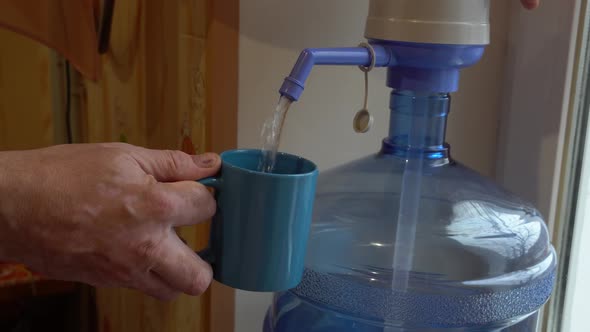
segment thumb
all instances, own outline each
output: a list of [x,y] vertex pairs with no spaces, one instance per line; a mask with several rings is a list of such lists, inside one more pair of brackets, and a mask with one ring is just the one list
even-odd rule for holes
[[164,182],[170,182],[195,180],[214,175],[218,172],[221,164],[220,157],[214,153],[207,153],[199,155],[190,155],[181,151],[169,150],[159,150],[141,149],[134,157],[146,173],[154,176],[157,181]]

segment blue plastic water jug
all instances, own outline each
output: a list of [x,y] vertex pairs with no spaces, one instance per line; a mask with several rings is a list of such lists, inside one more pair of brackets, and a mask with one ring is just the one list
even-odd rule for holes
[[321,173],[319,178],[312,229],[309,242],[304,279],[297,288],[276,295],[265,319],[264,332],[434,331],[536,331],[540,309],[550,296],[555,278],[556,258],[544,220],[533,206],[499,187],[493,182],[451,158],[449,145],[445,143],[446,122],[451,98],[447,93],[420,93],[394,89],[391,96],[390,132],[378,153]]

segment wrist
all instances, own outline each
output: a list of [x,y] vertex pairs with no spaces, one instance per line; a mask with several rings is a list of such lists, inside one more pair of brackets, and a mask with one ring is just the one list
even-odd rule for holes
[[19,259],[15,255],[18,251],[15,252],[16,236],[19,231],[19,209],[26,200],[19,196],[19,192],[23,189],[19,184],[20,178],[18,170],[19,163],[17,159],[19,152],[4,152],[0,151],[0,261],[13,261]]
[[8,219],[7,212],[9,203],[7,202],[9,198],[7,187],[8,185],[8,170],[5,164],[6,152],[0,152],[0,262],[5,260],[9,260],[5,252],[7,249],[5,245],[7,243],[7,239],[3,238],[8,234]]

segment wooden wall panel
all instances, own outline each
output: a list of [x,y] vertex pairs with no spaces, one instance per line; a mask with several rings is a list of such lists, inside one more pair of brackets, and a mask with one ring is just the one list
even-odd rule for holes
[[113,22],[109,52],[101,58],[102,64],[101,79],[95,82],[85,78],[80,87],[81,103],[79,111],[83,116],[85,130],[82,140],[88,142],[121,141],[139,145],[145,145],[147,141],[146,133],[145,90],[146,83],[145,62],[145,9],[141,0],[117,1],[113,18]]
[[[116,2],[109,52],[99,58],[98,74],[83,77],[71,67],[72,128],[74,142],[122,141],[138,145],[162,149],[180,149],[189,153],[218,152],[235,147],[237,138],[237,85],[239,0],[220,1],[208,0],[151,1],[129,0]],[[28,38],[0,29],[0,42],[15,46],[0,49],[0,149],[25,149],[65,142],[65,66],[63,61],[52,51]],[[175,331],[232,332],[234,322],[234,291],[215,282],[210,291],[199,298],[184,296],[170,303],[162,303],[134,291],[119,289],[98,289],[96,295],[99,332]],[[203,224],[177,230],[194,250],[207,246],[209,225]]]
[[[236,148],[237,144],[238,79],[239,50],[239,0],[208,0],[208,6],[209,18],[207,34],[206,67],[207,115],[208,141],[208,149],[215,152]],[[212,287],[211,310],[211,331],[229,332],[234,330],[235,291],[230,288],[215,282]]]
[[4,29],[0,29],[0,60],[0,150],[30,149],[47,146],[54,143],[53,94],[52,82],[49,75],[52,64],[52,51],[28,38]]
[[[216,73],[218,62],[212,62],[209,54],[211,43],[211,23],[208,19],[212,13],[211,2],[204,0],[161,1],[141,2],[137,1],[117,2],[113,21],[111,49],[102,59],[102,79],[95,83],[86,79],[82,81],[81,103],[82,125],[87,127],[85,136],[89,142],[123,140],[133,144],[162,149],[180,149],[188,153],[200,153],[213,149],[218,140],[223,140],[228,148],[235,147],[236,127],[231,124],[237,120],[237,101],[231,108],[227,108],[227,96],[237,96],[237,90],[221,94],[211,95],[209,85]],[[173,302],[163,303],[133,291],[118,289],[98,289],[97,294],[100,332],[125,331],[218,332],[233,331],[234,308],[233,291],[218,284],[201,297],[182,296]],[[194,250],[203,249],[208,243],[209,224],[179,228],[179,233]],[[230,126],[218,135],[211,132],[214,107],[224,109],[219,113]],[[224,50],[237,53],[237,38],[232,38],[232,47]]]

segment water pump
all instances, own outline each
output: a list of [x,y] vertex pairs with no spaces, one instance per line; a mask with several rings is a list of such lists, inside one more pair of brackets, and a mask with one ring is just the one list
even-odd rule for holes
[[281,95],[295,101],[299,99],[304,89],[305,82],[314,65],[352,65],[382,67],[388,67],[387,85],[394,89],[437,92],[453,92],[457,90],[460,69],[474,64],[482,57],[485,47],[489,42],[490,29],[489,24],[489,0],[371,0],[364,34],[370,47],[307,49],[302,52],[290,75],[286,78],[280,90]]

